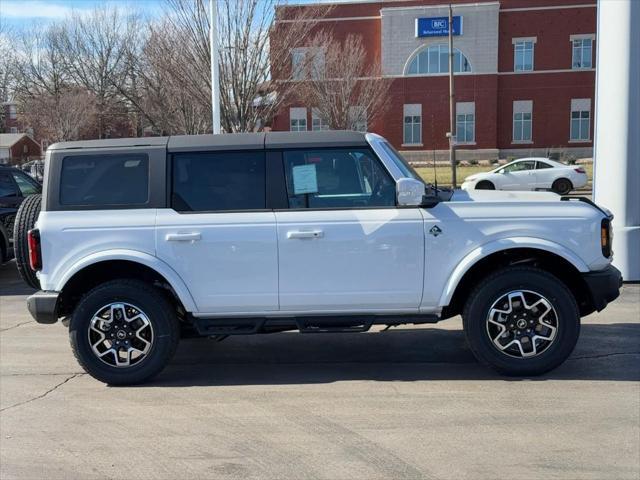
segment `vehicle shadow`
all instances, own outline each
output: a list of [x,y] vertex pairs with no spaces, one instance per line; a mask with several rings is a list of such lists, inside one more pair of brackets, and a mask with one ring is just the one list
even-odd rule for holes
[[36,290],[26,285],[19,277],[15,260],[11,260],[5,264],[0,266],[0,296],[29,295],[36,291]]
[[546,375],[526,379],[502,377],[477,363],[467,346],[462,331],[433,328],[402,329],[364,334],[308,334],[288,333],[231,337],[221,342],[205,339],[186,339],[182,341],[174,360],[157,379],[140,387],[313,384],[355,380],[389,381],[448,380],[497,380],[508,381],[583,380],[640,381],[640,324],[619,323],[615,324],[586,324],[582,326],[581,338],[573,354],[562,366]]

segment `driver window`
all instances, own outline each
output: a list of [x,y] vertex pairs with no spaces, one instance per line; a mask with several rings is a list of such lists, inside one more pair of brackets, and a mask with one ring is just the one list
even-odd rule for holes
[[512,173],[520,171],[533,170],[535,167],[535,161],[520,161],[522,162],[517,162],[507,166],[503,168],[503,171],[507,173]]
[[284,152],[285,171],[290,208],[348,208],[390,206],[395,206],[395,183],[373,155],[367,149],[323,149],[321,150],[293,150]]

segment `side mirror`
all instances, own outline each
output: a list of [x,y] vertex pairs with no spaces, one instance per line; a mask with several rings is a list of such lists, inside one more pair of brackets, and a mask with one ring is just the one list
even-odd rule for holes
[[425,185],[421,181],[411,178],[400,178],[396,184],[396,192],[397,204],[400,206],[421,206],[425,192]]

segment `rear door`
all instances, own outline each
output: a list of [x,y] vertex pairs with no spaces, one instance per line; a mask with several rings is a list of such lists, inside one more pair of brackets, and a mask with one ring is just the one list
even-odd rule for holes
[[22,197],[19,190],[10,173],[9,170],[0,170],[0,208],[17,208],[22,201]]
[[200,313],[251,312],[278,310],[278,274],[275,214],[266,208],[265,155],[263,150],[242,152],[194,152],[174,153],[171,158],[171,185],[170,208],[158,210],[156,234],[157,255],[177,271],[188,287]]
[[367,148],[327,148],[323,149],[301,149],[284,151],[283,156],[289,209],[276,211],[279,257],[280,310],[285,311],[316,312],[417,311],[421,301],[423,282],[424,250],[423,218],[419,208],[397,208],[395,204],[395,183],[376,156]]

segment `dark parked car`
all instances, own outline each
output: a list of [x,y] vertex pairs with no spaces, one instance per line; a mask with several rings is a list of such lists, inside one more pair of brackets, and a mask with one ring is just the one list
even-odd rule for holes
[[24,199],[31,194],[37,194],[41,193],[41,185],[35,180],[27,174],[16,168],[4,166],[0,166],[0,265],[13,257],[13,240],[14,222],[17,211]]

